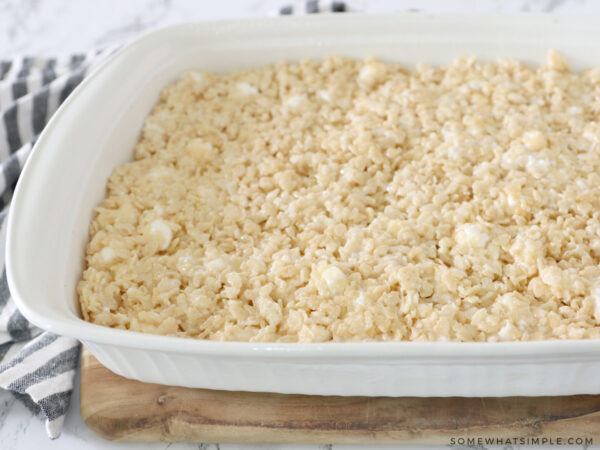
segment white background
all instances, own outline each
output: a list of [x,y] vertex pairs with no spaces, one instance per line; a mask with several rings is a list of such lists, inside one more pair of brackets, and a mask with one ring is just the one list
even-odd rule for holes
[[[226,18],[246,18],[276,15],[280,7],[290,3],[301,9],[302,1],[291,0],[87,0],[0,0],[0,60],[17,55],[52,55],[76,52],[126,41],[147,30],[174,23],[193,20],[212,20]],[[248,450],[260,448],[308,450],[329,449],[329,446],[300,445],[296,446],[267,446],[220,444],[119,444],[105,441],[95,436],[83,423],[79,414],[78,385],[62,436],[53,442],[46,437],[43,423],[9,393],[0,390],[0,449],[57,449],[76,450],[99,449],[159,449]],[[415,10],[435,12],[447,11],[460,12],[470,11],[489,12],[548,12],[554,14],[597,14],[600,20],[600,1],[587,0],[453,0],[398,0],[351,0],[346,2],[352,10],[385,11],[398,11]],[[334,445],[334,450],[355,449],[360,447]],[[506,446],[506,450],[530,447]],[[546,448],[559,449],[555,446]]]

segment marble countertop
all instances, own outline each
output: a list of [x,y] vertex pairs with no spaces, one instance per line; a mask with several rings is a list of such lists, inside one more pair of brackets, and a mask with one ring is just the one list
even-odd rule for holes
[[[302,5],[302,0],[230,0],[208,1],[186,0],[80,0],[0,0],[0,59],[20,55],[52,55],[76,52],[126,41],[147,30],[183,21],[254,17],[276,15],[280,7],[289,4]],[[331,446],[300,445],[292,446],[268,446],[220,444],[122,444],[105,441],[98,437],[85,426],[79,414],[78,386],[62,434],[59,439],[51,441],[46,437],[43,422],[10,394],[0,389],[0,446],[1,450],[45,448],[74,450],[101,449],[156,449],[249,450],[258,448],[307,450],[330,449]],[[447,11],[460,12],[471,11],[486,12],[548,12],[556,14],[571,13],[600,14],[600,2],[589,0],[415,0],[348,0],[347,4],[353,10],[384,11],[417,10],[435,12]],[[358,447],[335,445],[334,450],[349,449]],[[508,447],[504,449],[528,448],[522,446]],[[545,446],[530,447],[541,450]]]

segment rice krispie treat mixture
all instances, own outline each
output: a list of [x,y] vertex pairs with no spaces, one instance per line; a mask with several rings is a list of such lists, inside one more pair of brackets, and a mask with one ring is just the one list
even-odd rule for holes
[[589,338],[600,337],[600,68],[573,74],[558,54],[550,52],[547,64],[534,70],[510,58],[486,65],[471,58],[459,59],[444,69],[421,65],[413,72],[371,58],[363,61],[334,57],[321,62],[282,63],[223,76],[191,71],[163,90],[160,101],[147,119],[132,162],[115,169],[108,182],[107,194],[91,225],[84,272],[78,290],[84,319],[101,325],[151,333],[216,340],[301,342],[382,340],[439,341],[496,341]]

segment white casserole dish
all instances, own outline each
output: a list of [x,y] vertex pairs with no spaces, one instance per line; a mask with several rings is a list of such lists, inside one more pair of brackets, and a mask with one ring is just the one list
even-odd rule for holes
[[439,396],[484,396],[600,394],[600,340],[508,343],[385,343],[283,344],[214,342],[158,336],[112,329],[85,322],[79,317],[75,287],[82,270],[84,250],[93,209],[104,197],[106,180],[114,167],[130,160],[144,119],[158,99],[159,90],[189,68],[221,72],[265,64],[280,59],[322,58],[335,53],[353,57],[375,56],[412,66],[418,62],[444,64],[459,56],[474,55],[489,61],[507,55],[538,65],[543,62],[550,47],[563,53],[574,70],[600,64],[600,31],[596,18],[529,15],[520,16],[400,14],[376,15],[343,14],[179,25],[147,34],[119,51],[83,82],[58,111],[38,141],[18,183],[8,224],[7,271],[9,286],[19,308],[30,321],[47,330],[80,339],[105,366],[123,376],[156,383],[216,389],[340,395]]

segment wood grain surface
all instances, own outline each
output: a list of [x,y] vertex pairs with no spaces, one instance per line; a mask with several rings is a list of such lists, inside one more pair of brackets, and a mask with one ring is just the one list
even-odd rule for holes
[[314,396],[218,391],[167,386],[139,382],[118,376],[101,365],[88,351],[84,349],[82,357],[81,380],[81,414],[86,424],[103,438],[120,441],[209,442],[234,443],[407,443],[450,444],[452,438],[513,438],[525,437],[564,439],[571,437],[590,438],[600,444],[600,396],[476,398],[414,398]]

